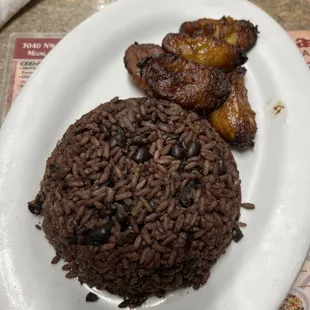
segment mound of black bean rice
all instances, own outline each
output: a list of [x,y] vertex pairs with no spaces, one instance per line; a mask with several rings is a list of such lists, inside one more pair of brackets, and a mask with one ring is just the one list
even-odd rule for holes
[[183,287],[191,287],[197,289],[208,281],[211,268],[232,240],[240,213],[241,195],[239,174],[233,157],[227,145],[211,127],[207,121],[173,103],[147,98],[138,98],[123,100],[115,98],[111,102],[101,105],[70,126],[48,160],[40,192],[35,201],[29,204],[29,209],[36,214],[43,213],[43,229],[48,240],[67,263],[64,268],[68,278],[77,277],[81,283],[125,297],[121,307],[140,305],[150,295],[162,296],[167,292]]

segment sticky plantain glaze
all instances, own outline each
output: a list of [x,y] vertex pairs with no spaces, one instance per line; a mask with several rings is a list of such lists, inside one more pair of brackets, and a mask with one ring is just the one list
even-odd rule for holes
[[224,72],[228,72],[242,65],[247,61],[247,55],[235,46],[228,43],[222,40],[217,39],[213,37],[199,36],[192,37],[186,34],[179,34],[169,33],[164,39],[162,43],[163,49],[168,52],[173,53],[188,60],[191,60],[204,65],[204,66],[217,68],[223,70]]
[[227,76],[220,70],[212,68],[207,68],[200,64],[179,57],[173,54],[163,54],[161,55],[155,55],[145,58],[139,65],[142,78],[157,98],[169,100],[174,102],[186,109],[200,110],[204,109],[210,112],[223,104],[227,98],[230,92],[230,86]]
[[255,118],[255,113],[252,109],[248,101],[247,90],[244,83],[244,77],[246,72],[246,68],[239,68],[229,74],[230,88],[231,92],[230,95],[224,104],[219,108],[211,113],[208,117],[209,120],[212,125],[221,136],[225,140],[230,144],[239,148],[247,148],[254,147],[254,140],[257,129]]
[[130,45],[126,51],[124,57],[124,63],[126,68],[128,72],[131,76],[133,80],[138,86],[144,90],[151,96],[152,95],[147,85],[143,80],[140,75],[140,70],[138,67],[139,62],[146,57],[156,54],[160,54],[164,53],[164,52],[161,46],[153,44],[143,44],[135,43]]
[[181,25],[180,29],[180,33],[185,33],[189,35],[194,37],[198,35],[202,35],[210,37],[214,37],[218,39],[223,40],[239,48],[244,52],[248,52],[256,43],[259,32],[257,26],[254,26],[251,22],[244,20],[236,20],[231,17],[224,17],[219,20],[205,18],[190,22],[185,22]]

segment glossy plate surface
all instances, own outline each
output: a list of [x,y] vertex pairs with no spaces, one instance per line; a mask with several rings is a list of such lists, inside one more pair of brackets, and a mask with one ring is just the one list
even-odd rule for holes
[[[255,150],[235,154],[241,174],[243,190],[243,200],[256,203],[256,211],[243,211],[241,220],[249,224],[244,230],[245,238],[238,244],[233,244],[214,268],[209,283],[198,291],[186,290],[177,291],[163,299],[150,298],[143,307],[164,310],[274,310],[278,308],[293,283],[307,253],[310,239],[310,194],[308,190],[310,182],[310,140],[308,136],[310,108],[310,75],[302,57],[283,29],[265,13],[247,1],[215,0],[120,0],[84,22],[65,38],[45,60],[32,77],[16,101],[0,133],[0,310],[105,310],[116,309],[120,299],[103,292],[98,303],[85,304],[87,288],[79,285],[77,280],[66,280],[60,264],[54,266],[49,263],[55,253],[42,234],[33,227],[39,221],[27,211],[27,202],[33,199],[38,190],[45,166],[45,161],[68,126],[83,114],[115,96],[123,98],[137,96],[143,94],[133,86],[123,64],[124,50],[134,41],[159,43],[168,32],[176,32],[183,21],[207,17],[219,18],[225,15],[248,19],[259,26],[260,34],[258,44],[249,54],[246,80],[251,104],[256,112],[259,130]],[[273,108],[281,100],[286,109],[276,115]]]

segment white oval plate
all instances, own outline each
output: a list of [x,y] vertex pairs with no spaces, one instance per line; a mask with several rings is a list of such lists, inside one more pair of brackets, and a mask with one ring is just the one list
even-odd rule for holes
[[[198,291],[180,290],[162,299],[150,298],[143,307],[154,307],[161,310],[274,310],[278,308],[292,284],[307,253],[310,237],[310,195],[308,191],[310,175],[310,140],[307,135],[310,110],[310,75],[302,57],[286,33],[269,16],[247,1],[235,0],[168,0],[121,0],[87,20],[66,37],[45,60],[35,73],[18,98],[3,126],[0,136],[0,310],[83,310],[116,309],[121,299],[103,292],[99,303],[85,304],[86,288],[79,285],[77,280],[66,280],[60,264],[54,266],[49,263],[55,252],[41,234],[33,226],[39,221],[27,211],[27,203],[36,195],[45,167],[45,161],[68,126],[84,113],[115,96],[123,98],[142,95],[131,83],[122,61],[125,49],[134,41],[160,43],[162,38],[169,32],[177,31],[183,21],[206,17],[219,18],[224,15],[247,19],[258,25],[261,32],[257,46],[249,53],[248,70],[246,80],[251,104],[256,112],[259,130],[254,151],[235,153],[243,183],[243,200],[254,202],[257,207],[256,211],[243,211],[241,219],[249,224],[244,230],[245,238],[238,244],[233,244],[214,268],[209,283]],[[285,106],[285,110],[275,116],[273,107],[280,99]]]

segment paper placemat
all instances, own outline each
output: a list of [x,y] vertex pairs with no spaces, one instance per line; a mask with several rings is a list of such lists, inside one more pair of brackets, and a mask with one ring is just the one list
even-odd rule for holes
[[12,104],[30,77],[48,53],[53,49],[63,36],[63,34],[43,34],[36,33],[32,34],[13,34],[10,39],[9,45],[8,58],[6,69],[4,75],[3,95],[0,102],[0,124],[10,110]]
[[[14,101],[25,84],[31,75],[49,52],[53,49],[63,36],[63,34],[16,34],[11,37],[9,47],[9,52],[7,69],[5,73],[5,82],[2,103],[2,110],[0,100],[0,126],[1,124],[1,113],[3,119],[7,114]],[[310,310],[310,251],[308,256],[290,293],[283,304],[280,310]],[[300,50],[310,69],[310,31],[294,31],[289,34]]]

